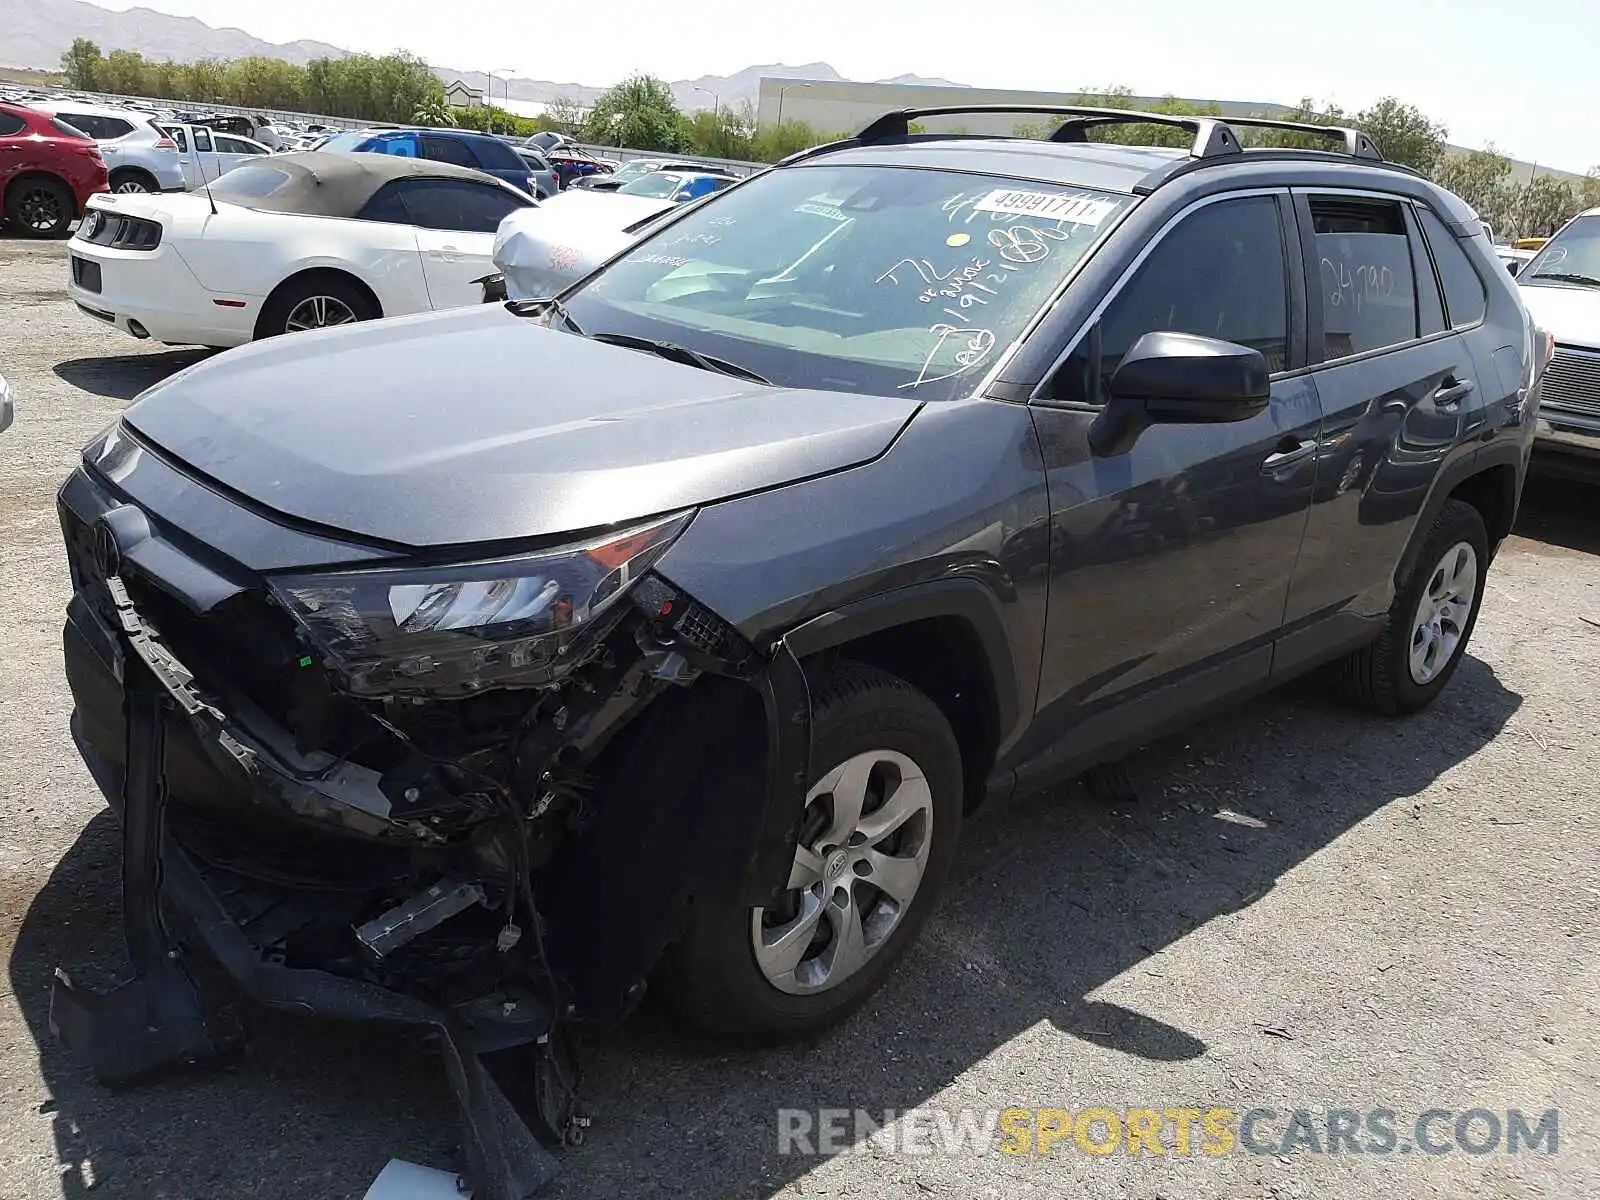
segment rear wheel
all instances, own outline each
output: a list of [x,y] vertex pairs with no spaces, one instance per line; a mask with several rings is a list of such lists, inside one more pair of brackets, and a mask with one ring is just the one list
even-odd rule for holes
[[1366,706],[1391,716],[1415,711],[1429,705],[1449,681],[1464,654],[1481,606],[1484,577],[1490,559],[1486,529],[1480,511],[1461,500],[1448,500],[1429,531],[1410,572],[1398,590],[1381,637],[1349,656],[1342,665],[1344,690]]
[[256,334],[263,337],[314,329],[334,327],[371,319],[381,315],[367,295],[352,281],[334,274],[318,274],[289,282],[271,297],[264,309]]
[[956,849],[962,814],[962,774],[959,747],[947,721],[931,700],[898,678],[866,665],[846,662],[834,670],[813,695],[813,762],[818,769],[809,790],[787,889],[774,904],[759,909],[732,905],[703,913],[664,962],[659,982],[679,1015],[714,1033],[777,1040],[812,1034],[841,1020],[885,979],[899,955],[914,941],[937,899]]
[[156,180],[146,172],[136,169],[124,168],[113,172],[108,180],[111,192],[127,194],[144,194],[156,192],[160,190]]
[[15,181],[5,194],[5,212],[12,229],[21,236],[35,238],[57,238],[65,236],[76,214],[76,203],[71,190],[57,177],[33,174]]

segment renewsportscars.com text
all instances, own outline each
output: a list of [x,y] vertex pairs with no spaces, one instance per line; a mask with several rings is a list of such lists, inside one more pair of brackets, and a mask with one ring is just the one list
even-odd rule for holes
[[909,1155],[1132,1155],[1219,1156],[1243,1153],[1274,1156],[1297,1154],[1556,1154],[1559,1150],[1559,1109],[1534,1113],[1513,1109],[1431,1107],[1413,1115],[1386,1108],[1230,1108],[1220,1107],[1092,1108],[920,1109],[869,1112],[861,1109],[779,1110],[776,1116],[779,1154],[830,1155],[877,1150]]

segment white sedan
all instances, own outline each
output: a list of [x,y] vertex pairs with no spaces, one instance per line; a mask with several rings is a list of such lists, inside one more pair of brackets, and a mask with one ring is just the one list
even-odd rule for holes
[[85,313],[141,339],[225,348],[275,334],[481,302],[484,293],[477,281],[493,272],[494,233],[505,216],[536,203],[524,193],[480,172],[428,160],[383,155],[302,153],[265,156],[236,168],[201,190],[180,194],[94,196],[71,242],[69,295]]

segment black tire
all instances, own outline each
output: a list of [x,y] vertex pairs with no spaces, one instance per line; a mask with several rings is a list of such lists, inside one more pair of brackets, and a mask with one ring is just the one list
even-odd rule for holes
[[654,981],[677,1016],[708,1033],[748,1041],[775,1042],[810,1036],[842,1020],[880,985],[933,911],[957,848],[963,809],[963,775],[959,745],[944,715],[927,697],[897,677],[865,664],[843,661],[813,691],[813,761],[818,779],[853,756],[884,749],[905,755],[922,770],[932,798],[931,841],[925,871],[908,906],[874,953],[856,972],[828,990],[799,995],[781,991],[761,972],[753,946],[753,923],[759,910],[729,903],[700,912],[686,934],[665,956]]
[[66,237],[77,214],[76,201],[70,188],[57,177],[46,175],[29,175],[14,181],[7,190],[5,198],[5,212],[10,227],[18,236],[41,239]]
[[122,192],[139,193],[155,193],[160,191],[160,187],[156,179],[147,172],[136,168],[121,168],[112,172],[109,178],[109,188],[114,193]]
[[286,327],[290,317],[305,302],[317,297],[325,297],[342,303],[358,322],[379,317],[381,313],[368,294],[351,279],[335,272],[316,272],[287,282],[271,295],[257,323],[255,333],[257,338],[276,336],[291,331]]
[[[1342,691],[1363,705],[1387,716],[1413,713],[1429,705],[1446,686],[1466,652],[1480,610],[1484,589],[1484,576],[1490,560],[1486,527],[1479,511],[1468,503],[1448,499],[1426,536],[1409,575],[1401,582],[1390,610],[1387,625],[1378,639],[1348,656],[1339,664]],[[1436,568],[1449,549],[1463,543],[1471,547],[1476,557],[1476,585],[1466,618],[1458,626],[1462,634],[1450,657],[1427,682],[1418,682],[1411,673],[1410,660],[1416,616],[1422,597],[1435,578]]]

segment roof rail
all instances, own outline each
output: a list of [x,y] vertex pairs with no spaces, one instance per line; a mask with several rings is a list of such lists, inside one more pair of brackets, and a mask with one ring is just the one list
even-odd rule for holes
[[1134,110],[1066,105],[956,105],[891,111],[871,122],[852,139],[855,144],[868,145],[903,139],[909,136],[911,121],[925,117],[968,114],[986,115],[1033,114],[1061,115],[1070,118],[1051,135],[1051,140],[1061,142],[1083,142],[1090,127],[1117,124],[1152,124],[1184,130],[1193,136],[1191,156],[1201,158],[1238,153],[1242,148],[1237,137],[1223,120],[1216,118],[1154,113]]
[[1251,128],[1273,129],[1335,139],[1343,143],[1343,152],[1349,156],[1376,161],[1385,161],[1380,149],[1374,140],[1363,132],[1354,128],[1252,117],[1229,117],[1228,124]]

